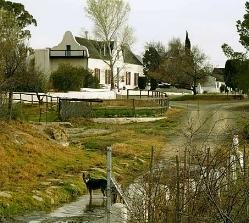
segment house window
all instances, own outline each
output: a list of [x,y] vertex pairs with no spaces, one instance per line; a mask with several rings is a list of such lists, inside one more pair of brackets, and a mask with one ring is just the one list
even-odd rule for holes
[[66,45],[66,56],[71,56],[71,45]]
[[111,70],[105,70],[105,84],[111,84]]
[[126,85],[130,85],[131,83],[131,72],[126,72]]
[[100,69],[96,68],[94,70],[94,74],[95,78],[99,81],[97,82],[100,82]]
[[138,81],[139,73],[134,73],[134,84],[135,86],[138,85]]

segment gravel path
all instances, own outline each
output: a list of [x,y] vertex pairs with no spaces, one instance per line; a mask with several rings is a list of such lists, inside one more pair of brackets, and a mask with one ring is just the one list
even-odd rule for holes
[[229,145],[232,140],[232,132],[237,130],[236,122],[240,112],[233,111],[233,108],[240,106],[249,105],[249,101],[243,101],[239,102],[207,104],[192,103],[182,102],[171,102],[171,107],[175,107],[182,108],[186,110],[186,114],[182,118],[180,127],[178,126],[174,131],[167,135],[168,141],[163,156],[168,158],[176,155],[177,154],[181,155],[186,147],[191,144],[193,148],[200,149],[204,149],[208,147],[214,148],[220,145]]

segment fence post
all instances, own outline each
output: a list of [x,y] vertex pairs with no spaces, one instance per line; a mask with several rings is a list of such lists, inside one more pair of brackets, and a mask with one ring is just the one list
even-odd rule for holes
[[112,149],[111,147],[107,147],[107,223],[110,223],[111,211],[111,175],[112,159]]
[[48,96],[46,94],[46,125],[47,123],[47,119],[48,105]]
[[57,111],[59,114],[60,110],[60,98],[58,97],[56,97],[57,105]]
[[129,99],[129,89],[127,89],[127,99]]
[[140,100],[141,98],[141,88],[140,90]]
[[48,96],[50,97],[50,107],[52,111],[53,108],[53,101],[52,96]]
[[58,117],[61,121],[62,117],[61,113],[62,107],[62,99],[58,97],[57,99],[58,101]]

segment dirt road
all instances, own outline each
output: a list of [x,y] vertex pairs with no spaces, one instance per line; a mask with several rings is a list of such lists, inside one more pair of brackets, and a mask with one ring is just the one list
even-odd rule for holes
[[175,102],[171,102],[171,107],[176,107],[185,109],[186,113],[182,118],[181,122],[181,126],[178,126],[174,131],[170,132],[167,136],[168,141],[163,155],[168,158],[177,154],[181,154],[187,146],[191,144],[193,148],[200,149],[204,149],[208,147],[212,149],[218,146],[223,145],[227,146],[231,145],[232,139],[232,134],[236,131],[238,131],[238,120],[242,118],[244,112],[240,111],[234,111],[236,107],[248,105],[249,103],[248,101],[240,101],[242,102],[219,103],[209,104],[201,103]]

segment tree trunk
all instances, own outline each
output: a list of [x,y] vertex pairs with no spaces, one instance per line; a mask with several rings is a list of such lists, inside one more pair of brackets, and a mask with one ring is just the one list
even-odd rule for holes
[[111,90],[115,89],[114,78],[114,73],[113,64],[110,65],[111,75]]
[[8,108],[9,122],[12,118],[12,114],[13,104],[13,92],[11,91],[9,92],[8,103]]

